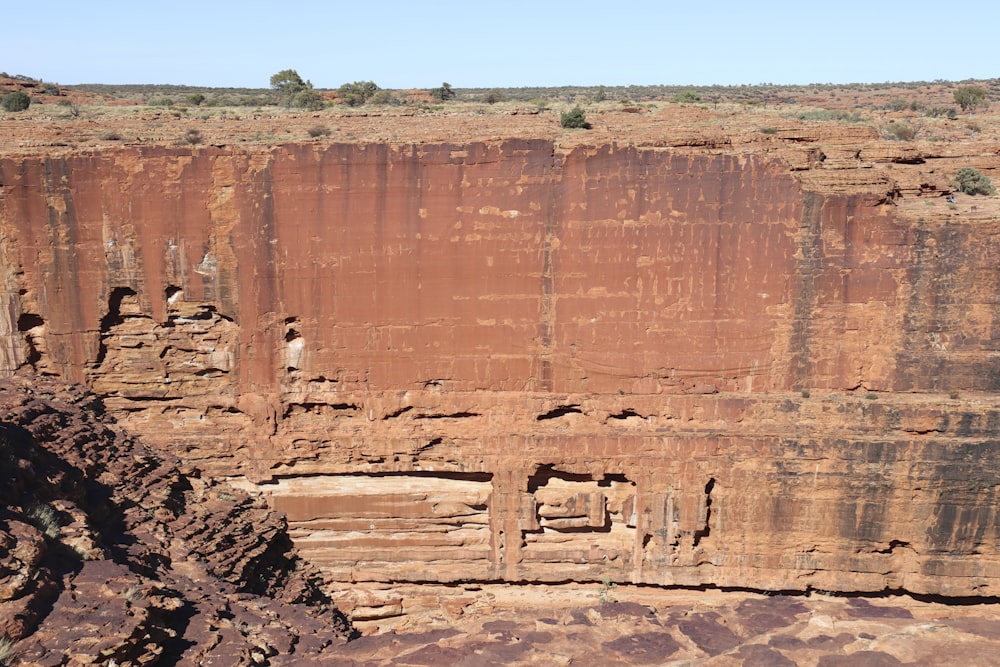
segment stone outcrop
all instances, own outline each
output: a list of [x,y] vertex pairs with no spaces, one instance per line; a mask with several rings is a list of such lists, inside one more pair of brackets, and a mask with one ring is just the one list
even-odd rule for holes
[[179,457],[186,470],[233,478],[287,514],[298,544],[335,579],[601,581],[802,590],[907,590],[928,594],[994,596],[1000,586],[994,472],[980,463],[994,452],[997,417],[998,218],[993,213],[944,208],[942,179],[926,163],[960,159],[886,143],[865,127],[839,134],[785,128],[744,143],[716,128],[645,145],[557,146],[553,141],[515,139],[457,144],[317,144],[254,148],[127,147],[98,153],[0,158],[0,250],[4,263],[0,349],[4,371],[55,375],[90,385],[122,424]]
[[182,475],[169,459],[152,453],[110,425],[99,399],[81,388],[34,380],[6,380],[0,387],[0,636],[14,641],[18,665],[197,664],[206,657],[235,665],[319,664],[343,645],[354,630],[318,588],[318,573],[295,555],[283,520],[238,490]]

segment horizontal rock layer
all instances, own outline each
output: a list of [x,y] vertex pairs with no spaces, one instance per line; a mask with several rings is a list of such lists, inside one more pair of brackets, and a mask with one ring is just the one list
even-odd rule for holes
[[0,333],[2,370],[59,375],[94,387],[121,422],[207,474],[240,477],[287,513],[303,547],[336,578],[570,580],[872,591],[886,587],[950,595],[997,594],[995,475],[977,462],[994,450],[1000,363],[997,353],[998,221],[992,217],[899,215],[891,181],[851,166],[834,151],[802,151],[802,164],[718,147],[643,148],[609,145],[560,150],[544,139],[456,145],[291,145],[268,149],[127,148],[88,156],[0,158],[0,245],[4,266]]

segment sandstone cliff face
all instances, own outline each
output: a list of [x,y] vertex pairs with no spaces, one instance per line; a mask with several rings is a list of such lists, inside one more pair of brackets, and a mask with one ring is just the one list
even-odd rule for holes
[[59,375],[94,387],[120,421],[210,475],[239,476],[288,515],[301,546],[336,579],[560,581],[572,579],[787,589],[876,590],[888,587],[951,595],[997,595],[995,473],[979,461],[994,448],[997,384],[997,219],[899,215],[893,183],[856,165],[860,153],[829,147],[773,156],[710,146],[665,148],[607,145],[559,150],[547,139],[483,143],[286,145],[272,149],[129,148],[89,155],[0,159],[0,245],[5,267],[0,328],[3,370]]

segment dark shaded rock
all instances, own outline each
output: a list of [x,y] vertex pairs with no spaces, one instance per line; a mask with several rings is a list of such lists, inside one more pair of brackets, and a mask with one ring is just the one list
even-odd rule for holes
[[652,621],[656,619],[656,615],[650,608],[640,604],[631,602],[609,602],[595,607],[603,618],[608,618],[622,616],[628,616],[640,618],[646,618]]
[[806,645],[810,648],[830,651],[839,649],[851,643],[855,640],[854,636],[847,633],[842,633],[834,637],[823,634],[811,638],[806,641]]
[[847,615],[853,618],[913,618],[912,614],[909,610],[899,607],[876,605],[872,605],[867,599],[861,598],[853,598],[848,601]]
[[638,664],[656,664],[668,658],[681,647],[670,635],[664,632],[649,632],[625,636],[602,644],[603,648]]
[[795,667],[796,663],[786,657],[777,651],[762,645],[747,645],[740,648],[739,654],[743,661],[742,667]]
[[963,632],[993,639],[1000,639],[1000,621],[974,617],[951,619],[945,621],[948,625]]
[[906,664],[889,654],[875,651],[861,651],[848,655],[830,655],[820,657],[816,667],[895,667]]
[[157,660],[195,665],[209,658],[220,664],[260,664],[271,656],[294,652],[301,660],[330,656],[354,631],[320,588],[318,571],[299,560],[287,535],[284,520],[241,492],[186,477],[169,456],[156,456],[115,428],[97,398],[81,388],[35,378],[29,383],[12,377],[0,383],[0,607],[3,633],[19,642],[16,649],[24,664],[145,664]]
[[710,656],[714,656],[734,648],[740,644],[740,639],[727,627],[721,624],[722,617],[718,613],[710,612],[702,614],[695,614],[678,623],[680,630],[696,644],[698,648]]

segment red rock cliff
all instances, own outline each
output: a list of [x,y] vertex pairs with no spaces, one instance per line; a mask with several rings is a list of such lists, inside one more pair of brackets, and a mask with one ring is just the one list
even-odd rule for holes
[[545,139],[455,145],[290,145],[269,149],[132,148],[59,158],[23,157],[0,159],[0,248],[5,266],[1,326],[3,371],[31,370],[87,382],[126,425],[212,475],[246,475],[299,530],[300,546],[339,578],[595,580],[837,590],[907,589],[927,593],[994,595],[1000,586],[994,494],[1000,479],[976,460],[994,448],[997,384],[997,220],[935,215],[901,217],[883,188],[797,176],[787,161],[750,152],[606,145],[561,151]]

